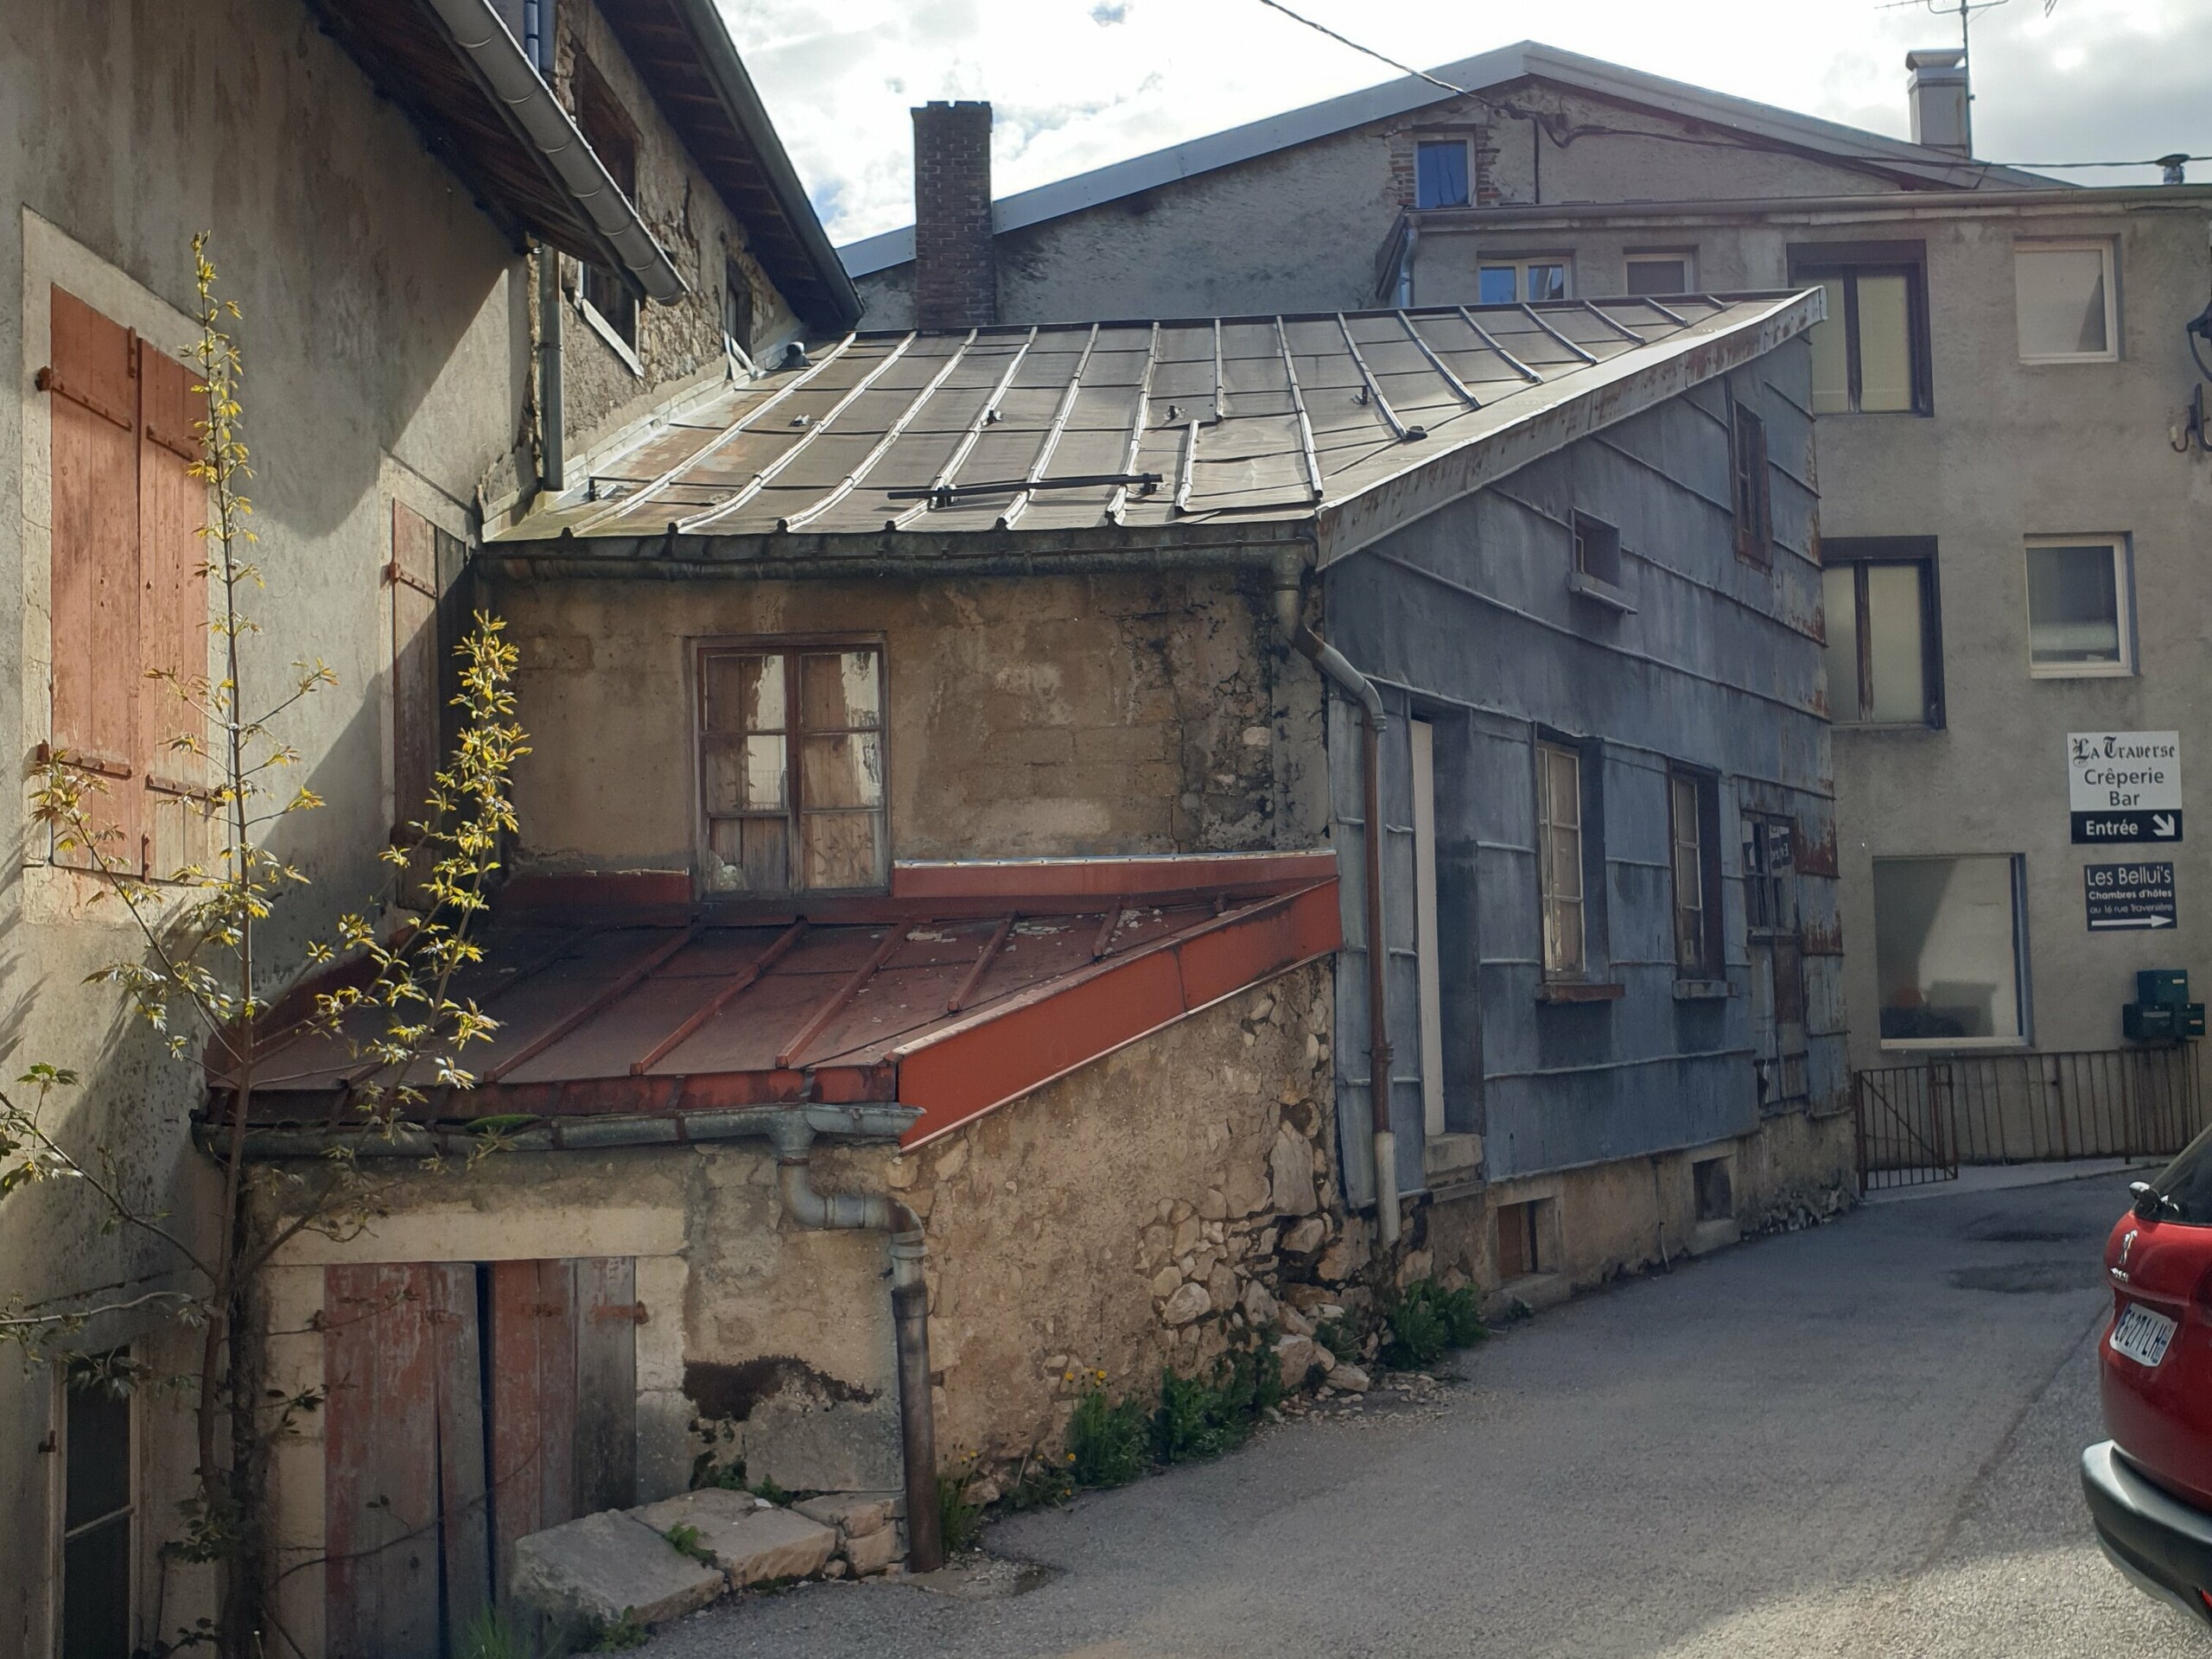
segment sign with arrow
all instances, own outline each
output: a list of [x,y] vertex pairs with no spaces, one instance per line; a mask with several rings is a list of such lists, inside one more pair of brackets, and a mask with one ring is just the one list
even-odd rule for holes
[[2175,867],[2171,861],[2142,861],[2087,866],[2084,870],[2087,924],[2091,931],[2162,929],[2177,925]]
[[2077,845],[2180,842],[2183,838],[2182,791],[2178,732],[2069,733],[2067,737],[2071,839]]

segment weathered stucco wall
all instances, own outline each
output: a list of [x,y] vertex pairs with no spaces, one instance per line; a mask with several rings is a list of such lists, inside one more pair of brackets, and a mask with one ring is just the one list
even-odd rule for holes
[[[1378,257],[1402,207],[1412,207],[1411,146],[1423,137],[1469,137],[1476,141],[1470,188],[1481,207],[1630,200],[1670,200],[1846,194],[1893,188],[1863,168],[1773,149],[1728,146],[1711,126],[1532,80],[1483,99],[1451,99],[1408,114],[1320,138],[997,236],[1001,321],[1045,322],[1096,318],[1243,315],[1363,308],[1378,303]],[[1579,293],[1619,292],[1618,270],[1593,262],[1586,282],[1580,246],[1504,232],[1483,238],[1484,255],[1568,255]],[[868,327],[912,327],[911,263],[861,278]],[[1444,282],[1419,291],[1420,303],[1454,302],[1475,297]],[[1701,278],[1711,289],[1734,286],[1710,273]]]
[[1313,845],[1319,830],[1316,679],[1276,648],[1262,578],[1129,575],[1013,581],[757,583],[500,581],[495,595],[523,652],[519,713],[535,749],[517,773],[524,868],[594,869],[690,868],[698,808],[690,650],[696,641],[734,636],[858,632],[883,639],[888,708],[889,823],[894,857],[917,859],[1257,849]]
[[[339,680],[282,721],[302,760],[294,776],[329,802],[280,830],[276,843],[316,884],[282,909],[263,942],[272,974],[296,966],[300,936],[381,887],[389,600],[382,582],[396,498],[458,534],[480,483],[511,489],[527,342],[510,252],[462,188],[295,0],[232,0],[182,8],[35,2],[0,8],[0,99],[12,134],[0,163],[0,609],[16,621],[0,633],[0,729],[18,780],[48,726],[48,399],[33,383],[47,359],[51,286],[58,283],[172,354],[193,339],[191,233],[208,229],[225,294],[237,301],[258,563],[268,584],[246,600],[263,632],[245,641],[250,699],[276,703],[296,658],[322,657]],[[200,1075],[125,1023],[118,998],[81,985],[86,972],[143,948],[114,903],[88,908],[88,887],[48,863],[22,785],[15,797],[0,878],[0,1029],[11,1078],[35,1059],[77,1069],[86,1082],[47,1113],[74,1148],[115,1143],[129,1192],[189,1230],[199,1214],[182,1135]],[[48,1653],[59,1530],[58,1458],[41,1452],[62,1406],[51,1376],[0,1363],[0,1652]],[[35,1300],[107,1285],[135,1297],[170,1264],[165,1251],[131,1230],[102,1233],[99,1208],[79,1188],[60,1184],[10,1197],[0,1216],[1,1290]],[[139,1609],[150,1618],[162,1566],[153,1548],[175,1525],[176,1461],[190,1456],[150,1397],[137,1406],[141,1441],[173,1448],[144,1462]],[[143,1340],[143,1356],[180,1370],[143,1311],[82,1332],[88,1348]],[[189,1570],[171,1569],[164,1611],[169,1635],[198,1614]]]

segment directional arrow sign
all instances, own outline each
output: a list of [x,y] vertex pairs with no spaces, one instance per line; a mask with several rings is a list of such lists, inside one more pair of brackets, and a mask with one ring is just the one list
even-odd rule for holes
[[2169,861],[2145,861],[2086,866],[2084,872],[2087,925],[2090,931],[2155,930],[2177,925],[2177,906],[2174,865]]
[[2071,840],[2079,846],[2181,841],[2184,839],[2178,732],[2069,733],[2067,739]]

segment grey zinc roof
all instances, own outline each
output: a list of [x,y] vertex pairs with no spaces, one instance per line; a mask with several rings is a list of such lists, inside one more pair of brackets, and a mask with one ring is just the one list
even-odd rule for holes
[[572,553],[639,562],[712,544],[741,559],[766,543],[811,557],[979,533],[1094,531],[1224,541],[1260,524],[1311,520],[1324,557],[1340,554],[1579,435],[1754,357],[1820,318],[1821,298],[1810,293],[1625,298],[1528,305],[857,334],[817,348],[811,364],[721,391],[593,459],[587,481],[493,539],[494,556],[556,538]]
[[[1523,41],[1439,67],[1436,78],[1478,93],[1533,76],[1591,93],[1713,124],[1751,140],[1828,156],[1897,175],[1918,187],[1971,189],[1990,183],[2015,188],[2060,188],[2060,181],[1684,83],[1533,41]],[[1450,99],[1455,94],[1410,74],[1001,198],[994,203],[994,229],[1001,234]],[[838,253],[855,278],[908,263],[913,257],[913,230],[909,225],[845,245]]]

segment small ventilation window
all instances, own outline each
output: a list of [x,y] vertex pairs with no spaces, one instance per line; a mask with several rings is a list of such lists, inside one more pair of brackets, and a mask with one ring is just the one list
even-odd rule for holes
[[1548,1270],[1551,1267],[1549,1243],[1545,1235],[1550,1201],[1539,1199],[1502,1205],[1497,1210],[1498,1276],[1501,1283]]
[[1732,1218],[1734,1213],[1732,1184],[1727,1159],[1723,1155],[1693,1161],[1692,1169],[1696,1220],[1700,1223]]

